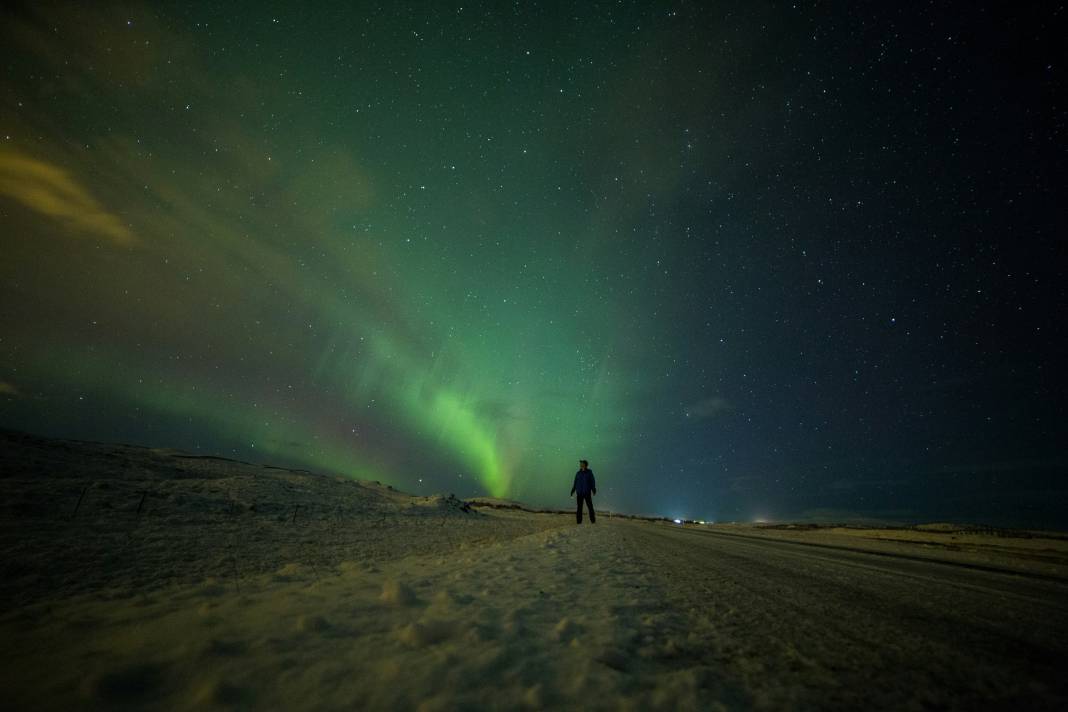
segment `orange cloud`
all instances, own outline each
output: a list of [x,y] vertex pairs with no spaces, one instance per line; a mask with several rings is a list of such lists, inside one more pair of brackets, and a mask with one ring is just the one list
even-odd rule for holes
[[0,196],[5,196],[21,203],[30,209],[54,219],[71,232],[92,234],[120,246],[130,246],[137,242],[136,238],[116,216],[106,211],[92,196],[88,191],[62,169],[49,163],[15,153],[0,153]]

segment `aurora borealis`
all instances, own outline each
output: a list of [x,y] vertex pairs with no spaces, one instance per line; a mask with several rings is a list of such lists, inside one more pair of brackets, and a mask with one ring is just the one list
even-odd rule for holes
[[1052,9],[1000,16],[971,6],[856,8],[853,4],[341,4],[330,6],[192,3],[171,6],[35,4],[4,12],[0,148],[0,425],[44,434],[182,448],[380,480],[415,493],[487,494],[562,507],[580,457],[598,473],[600,508],[709,519],[865,516],[879,518],[961,517],[1016,524],[1067,526],[1063,209],[1065,94]]

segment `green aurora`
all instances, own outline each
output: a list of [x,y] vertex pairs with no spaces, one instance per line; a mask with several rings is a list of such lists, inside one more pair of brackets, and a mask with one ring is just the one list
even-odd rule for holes
[[7,3],[0,27],[0,426],[60,437],[140,443],[382,481],[419,494],[489,495],[564,507],[578,458],[597,472],[599,508],[702,519],[961,520],[1029,526],[1068,526],[1064,363],[1068,357],[1063,237],[1064,87],[1054,9],[748,2],[664,3]]
[[[505,84],[489,99],[478,82],[453,88],[451,64],[474,63],[491,72],[484,45],[453,55],[445,29],[429,41],[401,28],[408,23],[384,15],[353,18],[386,30],[352,35],[321,17],[293,32],[295,19],[261,18],[250,26],[163,15],[146,7],[99,12],[65,7],[22,12],[5,31],[22,84],[9,88],[7,136],[0,150],[0,190],[5,214],[5,341],[5,384],[21,396],[13,407],[40,428],[62,433],[86,415],[64,399],[90,400],[95,417],[152,440],[150,423],[194,423],[198,443],[405,485],[442,468],[460,479],[454,487],[504,496],[546,497],[578,456],[595,446],[608,452],[628,435],[617,401],[632,384],[614,327],[621,308],[592,293],[579,265],[611,225],[594,225],[559,196],[584,190],[574,170],[538,157],[557,150],[551,126],[574,108],[572,99],[544,103],[562,78],[548,73],[519,92]],[[25,414],[26,405],[44,399],[56,410]],[[382,83],[403,71],[411,82]]]

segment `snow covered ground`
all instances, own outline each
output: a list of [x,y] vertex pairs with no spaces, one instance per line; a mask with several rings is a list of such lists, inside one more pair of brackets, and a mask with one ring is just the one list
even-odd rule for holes
[[0,454],[4,495],[0,508],[1,683],[9,709],[312,709],[1064,709],[1067,702],[1068,620],[1063,541],[971,542],[1004,550],[980,554],[926,540],[889,542],[852,533],[772,531],[741,527],[688,528],[600,516],[596,525],[575,526],[573,516],[466,506],[454,497],[415,498],[376,484],[144,448],[52,441],[3,433]]

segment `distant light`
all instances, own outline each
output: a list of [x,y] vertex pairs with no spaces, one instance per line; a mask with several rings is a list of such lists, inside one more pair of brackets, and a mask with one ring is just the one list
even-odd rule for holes
[[679,519],[673,519],[674,523],[679,524],[680,524],[683,522]]
[[702,520],[699,520],[698,524],[705,525],[706,523],[706,522]]

